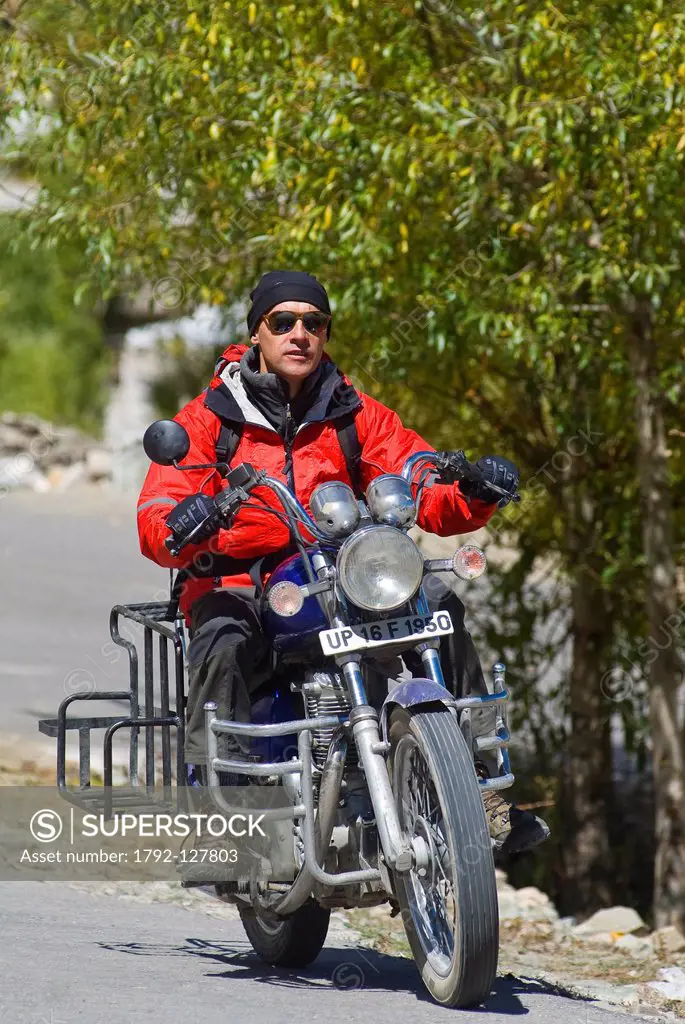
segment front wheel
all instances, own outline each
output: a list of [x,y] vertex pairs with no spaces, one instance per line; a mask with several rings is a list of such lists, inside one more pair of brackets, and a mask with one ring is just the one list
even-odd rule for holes
[[278,919],[276,915],[264,915],[239,908],[243,927],[254,950],[265,962],[276,966],[298,968],[306,966],[316,958],[324,945],[329,925],[330,910],[322,907],[313,900],[309,900],[291,914]]
[[411,838],[418,837],[417,848],[423,852],[421,862],[408,872],[394,875],[396,893],[411,951],[426,987],[439,1004],[468,1008],[483,1002],[489,995],[496,977],[498,950],[498,907],[494,864],[488,826],[472,758],[455,716],[447,709],[415,712],[396,707],[390,718],[390,733],[393,788],[402,830]]

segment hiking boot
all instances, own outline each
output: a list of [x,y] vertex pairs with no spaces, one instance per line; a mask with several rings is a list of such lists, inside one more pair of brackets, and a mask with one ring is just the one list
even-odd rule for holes
[[[177,872],[181,878],[181,887],[186,888],[200,887],[215,884],[222,884],[227,890],[238,891],[238,882],[233,878],[235,869],[231,867],[230,853],[236,844],[229,838],[212,835],[205,826],[197,835],[192,833],[181,843],[181,854],[177,863]],[[208,791],[205,765],[186,764],[187,784],[190,789],[191,800],[194,811],[209,816],[222,814],[221,809],[213,801]],[[242,775],[223,772],[219,775],[221,787],[245,786],[249,781]]]
[[486,790],[483,794],[483,801],[488,821],[489,829],[494,848],[498,851],[506,854],[517,853],[534,848],[549,837],[551,831],[544,820],[529,811],[521,810],[514,804],[509,802],[496,790]]

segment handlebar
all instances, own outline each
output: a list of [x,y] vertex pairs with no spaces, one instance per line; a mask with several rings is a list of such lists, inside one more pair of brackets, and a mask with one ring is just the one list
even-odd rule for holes
[[409,481],[413,480],[415,474],[419,469],[432,467],[437,470],[438,481],[442,483],[452,483],[462,481],[467,481],[487,484],[489,489],[500,495],[516,502],[520,501],[520,494],[512,493],[488,481],[482,471],[476,464],[469,462],[463,450],[455,451],[427,452],[416,453],[408,458],[403,468],[402,473],[403,478]]
[[[263,470],[257,470],[249,464],[242,463],[227,475],[228,485],[214,498],[217,509],[217,527],[221,525],[221,521],[230,521],[233,516],[250,496],[250,492],[259,486],[269,487],[277,496],[288,517],[306,528],[319,541],[330,543],[331,537],[322,531],[297,498],[281,480],[268,476]],[[194,543],[194,538],[204,530],[207,522],[198,525],[192,533],[173,546],[167,545],[171,554],[175,557],[187,546]]]
[[[262,486],[270,488],[277,497],[291,523],[303,526],[315,539],[328,544],[332,543],[331,537],[321,530],[298,499],[284,483],[247,463],[242,463],[227,474],[227,486],[215,497],[217,529],[222,523],[230,522],[234,515],[249,498],[252,490]],[[439,482],[451,483],[463,480],[486,483],[492,491],[517,502],[521,497],[487,481],[479,467],[469,462],[462,450],[441,452],[429,451],[416,453],[407,459],[401,472],[402,477],[410,483],[421,469],[436,469]],[[197,526],[193,532],[177,544],[166,544],[174,558],[188,545],[194,543],[194,538],[205,530],[207,521]]]

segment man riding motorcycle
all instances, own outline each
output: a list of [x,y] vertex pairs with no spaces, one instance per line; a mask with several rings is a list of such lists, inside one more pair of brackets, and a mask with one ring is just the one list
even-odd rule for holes
[[[250,296],[252,303],[247,319],[251,345],[229,345],[208,388],[186,405],[175,417],[187,430],[191,445],[184,463],[247,462],[286,482],[306,508],[316,486],[327,481],[346,481],[360,497],[372,479],[383,473],[398,473],[409,454],[434,449],[416,433],[403,426],[397,414],[355,388],[324,351],[333,324],[327,293],[317,278],[298,270],[265,273]],[[184,757],[188,765],[206,765],[203,706],[209,699],[217,703],[219,717],[249,722],[252,693],[269,682],[274,660],[261,632],[258,596],[264,578],[291,551],[288,527],[253,502],[239,511],[228,529],[217,529],[215,497],[224,486],[221,471],[200,469],[183,472],[154,464],[149,469],[137,506],[141,552],[160,565],[181,570],[179,605],[191,625],[188,652],[189,687]],[[427,487],[422,498],[418,526],[442,536],[473,531],[485,525],[498,506],[507,503],[483,484],[462,483]],[[451,591],[433,601],[428,587],[429,604],[450,610],[456,633],[442,639],[441,656],[447,686],[465,693],[489,692],[474,645],[464,625],[464,606]],[[550,834],[543,820],[510,804],[495,790],[483,795],[491,834],[499,850],[516,852],[534,847]],[[519,481],[517,468],[505,458],[490,455],[477,462],[487,480],[513,494]],[[182,541],[202,523],[198,539],[177,558],[169,553],[167,541]],[[494,711],[483,710],[474,715],[474,734],[482,734],[494,728]],[[475,767],[483,774],[496,773],[495,759],[485,753]],[[241,756],[241,747],[226,737],[225,755]]]

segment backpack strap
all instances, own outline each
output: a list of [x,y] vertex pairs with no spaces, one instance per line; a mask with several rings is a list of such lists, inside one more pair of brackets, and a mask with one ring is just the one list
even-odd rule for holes
[[[227,421],[222,421],[219,436],[216,445],[216,458],[217,462],[224,462],[228,467],[238,447],[242,431],[242,424],[225,422]],[[222,469],[218,471],[223,478],[227,473],[227,469]]]
[[356,426],[356,409],[336,419],[335,423],[339,443],[345,459],[349,476],[352,482],[352,486],[356,497],[361,498],[363,494],[361,483],[361,467],[362,449]]

